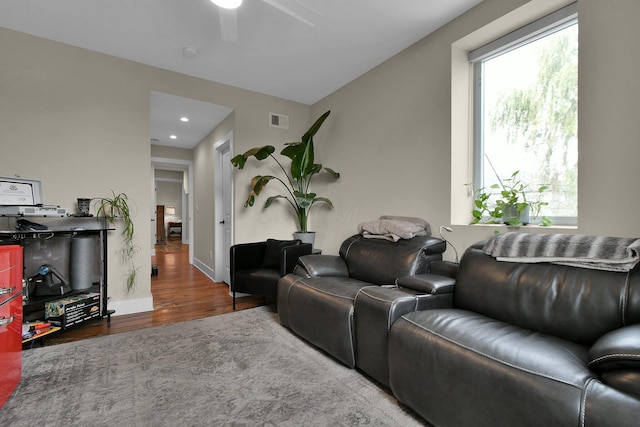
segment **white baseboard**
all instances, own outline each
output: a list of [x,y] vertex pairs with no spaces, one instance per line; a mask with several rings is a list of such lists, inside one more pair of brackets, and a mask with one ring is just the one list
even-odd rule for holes
[[[215,278],[215,270],[209,267],[195,258],[194,257],[193,265],[201,271],[210,279],[215,282],[217,281]],[[237,296],[241,296],[250,295],[248,294],[243,294],[237,293]],[[231,296],[231,292],[229,289],[229,293]]]
[[149,311],[153,311],[153,297],[143,298],[130,300],[118,301],[109,301],[107,306],[109,310],[115,310],[114,316],[130,314]]
[[193,265],[197,268],[204,274],[213,281],[215,282],[215,270],[211,268],[194,257],[193,261]]

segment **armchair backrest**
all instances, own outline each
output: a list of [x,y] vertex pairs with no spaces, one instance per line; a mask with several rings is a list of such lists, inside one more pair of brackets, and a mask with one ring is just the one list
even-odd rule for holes
[[446,244],[443,240],[430,236],[420,236],[409,239],[402,239],[396,242],[381,239],[365,238],[359,233],[348,238],[342,243],[339,253],[347,265],[350,277],[378,285],[392,285],[398,277],[429,272],[429,265],[433,260],[442,260],[442,254],[446,249]]
[[266,241],[236,244],[231,247],[230,255],[231,267],[231,279],[233,282],[234,273],[238,271],[258,269],[265,269],[278,270],[282,276],[291,272],[295,266],[299,256],[310,254],[312,250],[311,244],[302,244],[300,240],[285,240],[267,239]]

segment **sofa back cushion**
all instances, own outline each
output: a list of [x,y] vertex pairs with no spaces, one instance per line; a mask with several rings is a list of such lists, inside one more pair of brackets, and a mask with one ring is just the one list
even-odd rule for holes
[[293,245],[297,245],[302,242],[298,239],[292,240],[287,240],[267,239],[265,245],[265,252],[264,257],[262,263],[262,268],[273,269],[280,269],[282,255],[282,251],[285,247]]
[[596,270],[542,263],[527,264],[498,261],[482,251],[483,241],[472,246],[465,252],[459,267],[454,294],[454,306],[475,312],[525,328],[588,345],[606,333],[623,326],[640,322],[640,270],[636,269],[628,273]]
[[443,240],[429,236],[421,236],[408,239],[402,239],[396,242],[381,239],[369,238],[357,234],[345,240],[340,247],[339,254],[344,260],[347,265],[350,277],[377,285],[392,285],[398,277],[424,273],[428,272],[429,265],[431,261],[442,259],[442,253],[446,248],[446,244]]

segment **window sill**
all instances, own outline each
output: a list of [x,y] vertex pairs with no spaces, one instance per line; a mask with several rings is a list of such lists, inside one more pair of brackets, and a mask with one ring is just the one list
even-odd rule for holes
[[529,229],[538,231],[543,230],[576,230],[579,228],[574,225],[563,225],[553,224],[550,226],[543,226],[536,224],[530,224],[519,226],[512,226],[504,224],[456,224],[456,226],[465,226],[477,228],[495,228],[496,230],[500,230],[504,229],[510,231],[519,231],[522,229]]

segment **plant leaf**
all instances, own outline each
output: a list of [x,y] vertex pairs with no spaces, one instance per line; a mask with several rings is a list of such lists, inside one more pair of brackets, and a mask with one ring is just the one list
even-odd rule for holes
[[302,142],[305,143],[312,139],[315,134],[316,134],[323,123],[330,114],[331,111],[329,110],[319,117],[316,121],[303,136],[302,138]]
[[282,195],[278,195],[274,196],[268,197],[264,205],[264,207],[265,209],[269,207],[276,199],[280,199],[282,198],[287,199],[287,197]]
[[238,154],[231,159],[232,164],[242,170],[244,166],[249,157],[254,157],[258,160],[263,160],[276,151],[274,147],[269,145],[265,145],[267,146],[255,147],[249,150],[242,154]]
[[298,191],[294,191],[294,196],[296,197],[298,204],[301,208],[305,209],[309,207],[313,204],[316,199],[316,193],[302,193]]
[[285,148],[279,153],[291,159],[293,159],[301,153],[303,152],[304,148],[304,144],[301,142],[292,142],[290,143],[285,143]]
[[338,179],[340,177],[340,173],[336,172],[333,169],[326,167],[323,169],[328,172],[330,174],[336,179]]
[[243,154],[239,154],[235,156],[231,159],[231,161],[232,165],[239,168],[239,169],[243,169],[244,166],[246,162],[247,158],[242,155]]
[[330,199],[323,197],[316,197],[314,201],[314,203],[318,202],[322,202],[327,204],[332,208],[334,207]]
[[291,165],[291,173],[294,180],[300,181],[312,173],[314,165],[314,149],[313,138],[307,141],[302,143],[303,149],[302,154],[294,158]]
[[269,182],[276,177],[272,176],[264,176],[258,175],[253,177],[251,183],[249,196],[245,202],[244,207],[250,207],[254,205],[255,201],[255,197],[259,195],[264,189]]
[[264,189],[269,182],[270,181],[276,177],[272,176],[262,176],[258,175],[253,178],[251,183],[252,191],[256,194],[254,195],[259,195]]

